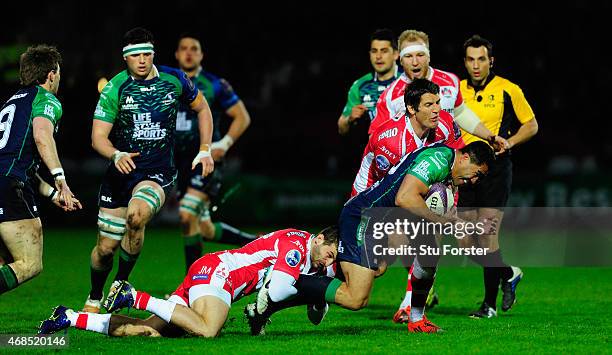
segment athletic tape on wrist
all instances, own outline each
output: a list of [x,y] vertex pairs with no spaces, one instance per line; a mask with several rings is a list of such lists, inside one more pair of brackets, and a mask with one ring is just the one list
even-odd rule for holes
[[229,148],[233,145],[234,141],[229,135],[225,135],[221,140],[211,143],[211,150],[217,149],[221,149],[225,151],[229,150]]
[[53,168],[55,169],[51,169],[50,172],[52,176],[55,180],[65,180],[65,177],[63,168]]

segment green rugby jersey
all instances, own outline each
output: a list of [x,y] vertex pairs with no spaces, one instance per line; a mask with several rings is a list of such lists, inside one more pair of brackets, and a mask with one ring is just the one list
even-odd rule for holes
[[196,99],[198,90],[184,72],[177,69],[164,66],[154,67],[159,75],[149,80],[137,80],[130,76],[126,70],[120,73],[110,80],[102,91],[93,118],[114,124],[109,139],[118,150],[126,152],[139,152],[140,156],[133,158],[137,168],[174,168],[174,162],[173,158],[174,150],[176,117],[181,102],[188,105]]
[[35,117],[42,117],[48,119],[53,125],[56,133],[63,112],[61,104],[54,94],[37,85],[27,87],[20,90],[3,105],[0,111],[0,175],[13,177],[25,182],[35,173],[41,160],[34,140],[32,123]]
[[352,108],[357,105],[362,104],[368,108],[368,115],[371,121],[373,120],[376,114],[376,104],[383,91],[394,81],[401,75],[400,71],[396,70],[395,75],[390,79],[383,81],[379,81],[376,74],[369,73],[356,80],[352,85],[349,90],[347,102],[343,110],[342,115],[348,117],[351,115]]

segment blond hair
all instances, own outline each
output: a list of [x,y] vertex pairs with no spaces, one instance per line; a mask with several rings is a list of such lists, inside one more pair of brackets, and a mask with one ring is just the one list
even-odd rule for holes
[[409,29],[411,30],[407,30],[403,31],[399,37],[398,42],[398,48],[402,49],[401,48],[401,44],[406,41],[411,42],[415,42],[420,41],[424,42],[425,46],[429,49],[429,40],[428,36],[425,32]]

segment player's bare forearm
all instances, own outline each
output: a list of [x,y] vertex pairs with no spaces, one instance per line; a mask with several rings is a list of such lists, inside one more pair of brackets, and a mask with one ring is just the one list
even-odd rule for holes
[[251,119],[249,114],[243,102],[239,101],[229,108],[226,113],[232,120],[227,135],[231,137],[234,143],[244,133],[251,123]]
[[98,120],[93,120],[92,133],[91,140],[92,138],[92,146],[94,150],[107,159],[111,159],[113,153],[117,150],[109,139],[108,137],[113,126],[113,124],[104,121]]
[[340,135],[346,135],[349,131],[350,129],[349,118],[343,115],[341,115],[338,120],[338,131]]
[[538,124],[535,118],[529,121],[522,125],[518,130],[516,134],[508,138],[508,142],[511,147],[522,144],[526,142],[538,133]]
[[191,109],[197,113],[199,129],[200,143],[200,150],[208,150],[210,146],[212,138],[213,123],[211,110],[206,100],[199,92],[198,95],[191,105]]
[[493,133],[480,122],[479,122],[475,128],[473,134],[475,136],[485,140],[489,140],[492,135],[493,137]]
[[48,119],[41,117],[36,117],[33,121],[33,134],[37,149],[44,163],[50,171],[51,170],[62,167],[61,165],[57,151],[55,141],[53,137],[53,124]]

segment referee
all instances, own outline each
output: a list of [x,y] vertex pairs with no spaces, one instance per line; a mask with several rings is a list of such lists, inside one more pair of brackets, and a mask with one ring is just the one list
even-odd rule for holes
[[[478,236],[478,240],[464,240],[463,243],[475,242],[481,247],[489,248],[487,255],[473,260],[484,267],[484,277],[485,295],[481,307],[469,315],[475,318],[490,318],[497,315],[496,308],[498,291],[501,283],[502,293],[502,311],[508,311],[515,302],[515,289],[523,274],[520,268],[508,265],[504,262],[499,248],[498,235],[501,222],[512,184],[512,163],[510,155],[511,148],[526,142],[538,132],[538,126],[535,116],[520,87],[506,79],[496,75],[492,70],[494,60],[492,43],[476,34],[464,42],[464,62],[469,78],[461,81],[460,87],[461,93],[467,105],[481,120],[490,131],[506,139],[508,143],[506,152],[499,155],[494,163],[489,168],[489,175],[476,185],[465,185],[460,188],[458,205],[461,209],[463,218],[473,220],[493,219],[497,222],[496,234]],[[464,131],[463,137],[466,144],[480,139]]]

